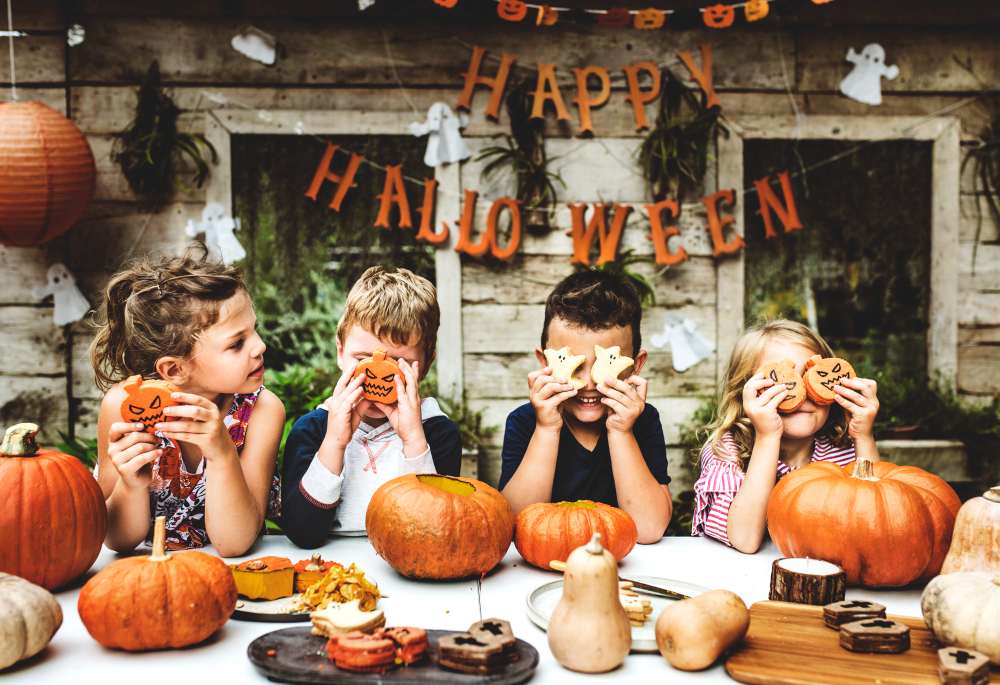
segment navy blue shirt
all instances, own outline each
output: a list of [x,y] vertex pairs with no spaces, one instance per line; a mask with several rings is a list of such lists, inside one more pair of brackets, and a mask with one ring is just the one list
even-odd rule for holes
[[[588,450],[577,441],[565,423],[560,434],[557,459],[550,502],[586,499],[618,506],[607,433],[603,431],[593,451]],[[536,425],[535,410],[529,402],[512,411],[507,419],[501,456],[502,464],[499,488],[505,487],[521,463]],[[659,483],[668,484],[666,447],[662,427],[657,410],[651,404],[646,404],[644,411],[636,421],[632,430],[648,469]]]

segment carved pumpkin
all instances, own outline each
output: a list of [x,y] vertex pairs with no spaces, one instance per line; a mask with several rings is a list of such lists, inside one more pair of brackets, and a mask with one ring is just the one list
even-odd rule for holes
[[659,29],[664,26],[666,19],[666,13],[662,10],[654,8],[649,8],[638,11],[635,16],[633,24],[636,29],[645,30],[654,30]]
[[526,3],[521,0],[499,0],[497,7],[497,12],[499,17],[508,21],[517,22],[521,21],[526,17],[528,9]]
[[619,28],[627,26],[631,23],[632,19],[631,15],[628,9],[624,7],[612,7],[602,14],[598,14],[597,19],[598,25],[609,27]]
[[815,403],[821,405],[827,405],[832,404],[837,396],[833,389],[838,384],[844,379],[857,377],[855,371],[848,361],[836,357],[824,358],[819,355],[813,355],[806,363],[806,369],[803,375],[804,386],[808,397]]
[[457,4],[458,0],[434,0],[437,5],[447,8],[454,8]]
[[717,5],[705,7],[702,11],[703,21],[706,26],[719,29],[726,28],[732,25],[735,19],[735,7],[723,4],[717,4]]
[[363,374],[365,378],[362,384],[364,398],[382,404],[391,404],[397,402],[397,394],[395,380],[400,371],[398,364],[392,359],[387,357],[384,349],[376,349],[371,357],[366,359],[359,363],[354,372],[355,377]]
[[744,7],[745,16],[748,22],[754,22],[765,18],[769,13],[769,0],[748,0]]
[[784,384],[789,392],[786,398],[780,402],[777,408],[779,412],[788,413],[796,411],[805,400],[806,394],[803,379],[796,371],[794,362],[786,359],[765,364],[756,373],[761,373],[776,384]]
[[237,599],[236,586],[228,566],[220,558],[198,551],[186,551],[167,555],[164,547],[165,519],[157,516],[154,531],[152,555],[123,558],[108,565],[84,585],[79,595],[78,609],[81,620],[92,637],[105,647],[134,651],[180,648],[201,642],[219,630],[233,613]]
[[99,554],[106,533],[107,519],[105,500],[95,479],[78,459],[52,449],[38,448],[35,439],[40,428],[35,424],[23,423],[8,428],[0,448],[0,542],[0,571],[13,574],[51,590],[61,587],[89,569]]
[[938,640],[946,646],[956,646],[977,651],[985,655],[995,664],[1000,664],[1000,575],[992,573],[974,572],[944,574],[935,578],[926,587],[921,598],[921,609],[925,622]]
[[825,462],[812,463],[782,478],[772,491],[767,510],[768,531],[783,556],[821,559],[840,565],[847,574],[848,583],[870,587],[896,587],[930,579],[940,571],[950,542],[955,518],[960,506],[960,499],[944,480],[919,468],[859,459],[854,464],[841,467]]
[[552,560],[565,561],[573,550],[589,541],[594,533],[600,533],[606,549],[619,561],[630,553],[637,541],[637,528],[631,516],[621,509],[599,502],[581,500],[573,502],[539,503],[528,506],[518,514],[515,527],[515,546],[523,558],[535,566],[549,571]]
[[121,411],[122,420],[129,423],[142,423],[146,432],[151,433],[155,432],[154,424],[170,419],[163,416],[163,409],[176,404],[170,394],[179,390],[174,384],[161,380],[145,380],[139,375],[135,375],[128,378],[123,387],[127,394],[126,399],[122,402]]
[[513,535],[513,516],[507,501],[497,490],[478,480],[438,475],[419,475],[409,474],[391,480],[377,489],[367,508],[366,526],[369,539],[375,551],[403,576],[422,579],[452,579],[484,575],[499,563],[510,546]]
[[20,661],[30,658],[44,649],[62,624],[63,617],[61,607],[51,593],[39,586],[16,576],[0,572],[0,671]]
[[1000,486],[995,486],[981,496],[971,499],[963,504],[956,519],[951,545],[942,568],[942,574],[967,571],[980,571],[994,573],[1000,575]]

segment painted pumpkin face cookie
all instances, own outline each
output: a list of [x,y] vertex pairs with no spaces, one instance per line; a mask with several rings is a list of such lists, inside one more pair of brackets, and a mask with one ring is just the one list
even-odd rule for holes
[[634,359],[620,354],[620,346],[605,348],[595,344],[595,360],[591,370],[591,377],[596,384],[603,382],[609,383],[619,378],[621,374],[633,366]]
[[785,384],[789,395],[777,406],[778,412],[789,413],[796,411],[806,399],[806,392],[803,379],[796,371],[794,362],[786,359],[765,364],[757,371],[777,384]]
[[543,353],[548,366],[552,368],[553,374],[556,378],[566,378],[571,385],[577,389],[581,389],[585,385],[583,381],[574,376],[575,372],[583,363],[586,359],[586,355],[573,355],[568,346],[557,349],[546,349]]
[[126,398],[123,402],[120,410],[123,421],[130,423],[143,423],[145,433],[153,433],[155,424],[164,420],[163,409],[177,404],[171,397],[171,393],[179,391],[177,387],[167,381],[159,380],[145,380],[139,375],[135,375],[128,378],[123,387],[127,394]]
[[824,405],[832,404],[836,396],[833,387],[845,379],[856,377],[855,370],[846,360],[834,357],[824,358],[819,355],[813,355],[806,363],[806,370],[803,376],[806,393],[811,400],[817,404]]
[[397,394],[395,382],[396,375],[400,373],[399,365],[386,355],[386,351],[382,349],[376,349],[371,357],[363,360],[359,363],[354,372],[354,377],[364,374],[364,380],[362,384],[363,396],[371,401],[383,404],[394,404],[397,400]]

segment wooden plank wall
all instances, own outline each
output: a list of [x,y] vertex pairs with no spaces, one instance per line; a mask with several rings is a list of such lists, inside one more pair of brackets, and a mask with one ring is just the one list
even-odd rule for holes
[[[246,2],[255,24],[279,37],[287,52],[273,68],[249,61],[231,49],[228,40],[246,19],[215,3],[174,3],[158,17],[140,16],[135,3],[82,1],[82,15],[71,17],[87,28],[85,44],[69,49],[59,32],[70,21],[52,0],[20,6],[17,28],[50,32],[16,40],[21,99],[39,99],[70,115],[89,138],[98,166],[98,193],[84,220],[65,237],[42,249],[0,249],[0,342],[0,418],[5,424],[23,418],[42,419],[51,438],[60,430],[92,435],[99,394],[93,384],[86,352],[91,332],[80,324],[67,333],[52,326],[49,308],[31,293],[52,260],[68,263],[93,303],[108,276],[132,255],[180,251],[184,245],[183,224],[199,215],[204,198],[198,189],[184,189],[160,214],[142,212],[109,156],[114,134],[131,120],[136,79],[155,58],[177,103],[186,110],[181,126],[194,131],[202,124],[197,112],[217,107],[205,91],[254,108],[301,110],[331,109],[416,110],[414,121],[436,100],[455,101],[472,43],[517,54],[520,65],[555,62],[565,82],[572,82],[569,69],[594,63],[618,72],[626,64],[647,59],[676,64],[674,53],[708,40],[715,48],[715,79],[726,117],[736,122],[744,114],[930,115],[979,91],[981,81],[992,91],[1000,90],[1000,55],[992,26],[864,26],[850,21],[826,26],[788,25],[767,21],[750,29],[644,32],[558,26],[544,37],[532,28],[494,24],[461,28],[409,21],[378,27],[343,18],[281,19],[270,4]],[[569,270],[568,240],[556,229],[547,236],[530,238],[515,265],[500,272],[471,262],[463,267],[464,371],[469,398],[497,425],[524,396],[524,380],[538,336],[544,295]],[[965,395],[983,399],[1000,390],[1000,230],[990,218],[968,171],[962,176],[961,271],[958,387]],[[642,199],[637,179],[620,165],[637,143],[619,75],[611,101],[593,115],[599,139],[573,153],[582,164],[566,168],[572,199]],[[660,329],[667,310],[689,315],[710,335],[716,326],[715,267],[711,257],[697,255],[679,268],[656,275],[658,306],[647,314],[646,338]],[[668,441],[675,441],[679,424],[715,386],[713,359],[680,376],[670,371],[669,353],[655,352],[649,368],[655,401],[665,416]],[[901,77],[884,83],[883,106],[874,109],[839,96],[835,88],[848,69],[845,50],[878,41],[885,46],[889,62],[899,65]],[[970,145],[988,121],[988,110],[979,102],[953,112],[961,120],[964,145]],[[507,125],[484,120],[485,94],[478,94],[468,134],[472,139],[503,132]],[[569,151],[581,141],[549,121],[554,155]],[[636,211],[625,244],[647,251],[645,218]],[[0,50],[0,99],[9,99],[7,52]],[[975,274],[972,269],[972,244],[980,212],[983,218]],[[465,185],[475,187],[478,174],[470,164],[462,172]],[[481,472],[489,480],[496,477],[495,451]],[[697,230],[698,217],[688,212],[683,230]],[[565,210],[558,225],[569,225]],[[563,92],[571,108],[572,90]],[[958,65],[971,63],[974,74]]]

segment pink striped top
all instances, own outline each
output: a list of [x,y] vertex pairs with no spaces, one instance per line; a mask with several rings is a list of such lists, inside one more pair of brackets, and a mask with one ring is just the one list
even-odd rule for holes
[[[745,475],[737,463],[737,449],[735,441],[729,432],[722,436],[722,446],[729,459],[717,457],[710,443],[706,443],[701,452],[701,473],[694,486],[695,498],[692,526],[692,536],[705,535],[729,544],[728,523],[729,510],[735,496],[742,485]],[[855,461],[855,454],[853,443],[843,447],[835,446],[828,437],[820,436],[815,439],[811,461],[829,461],[842,466]],[[777,465],[777,479],[786,475],[792,470],[780,459]]]

